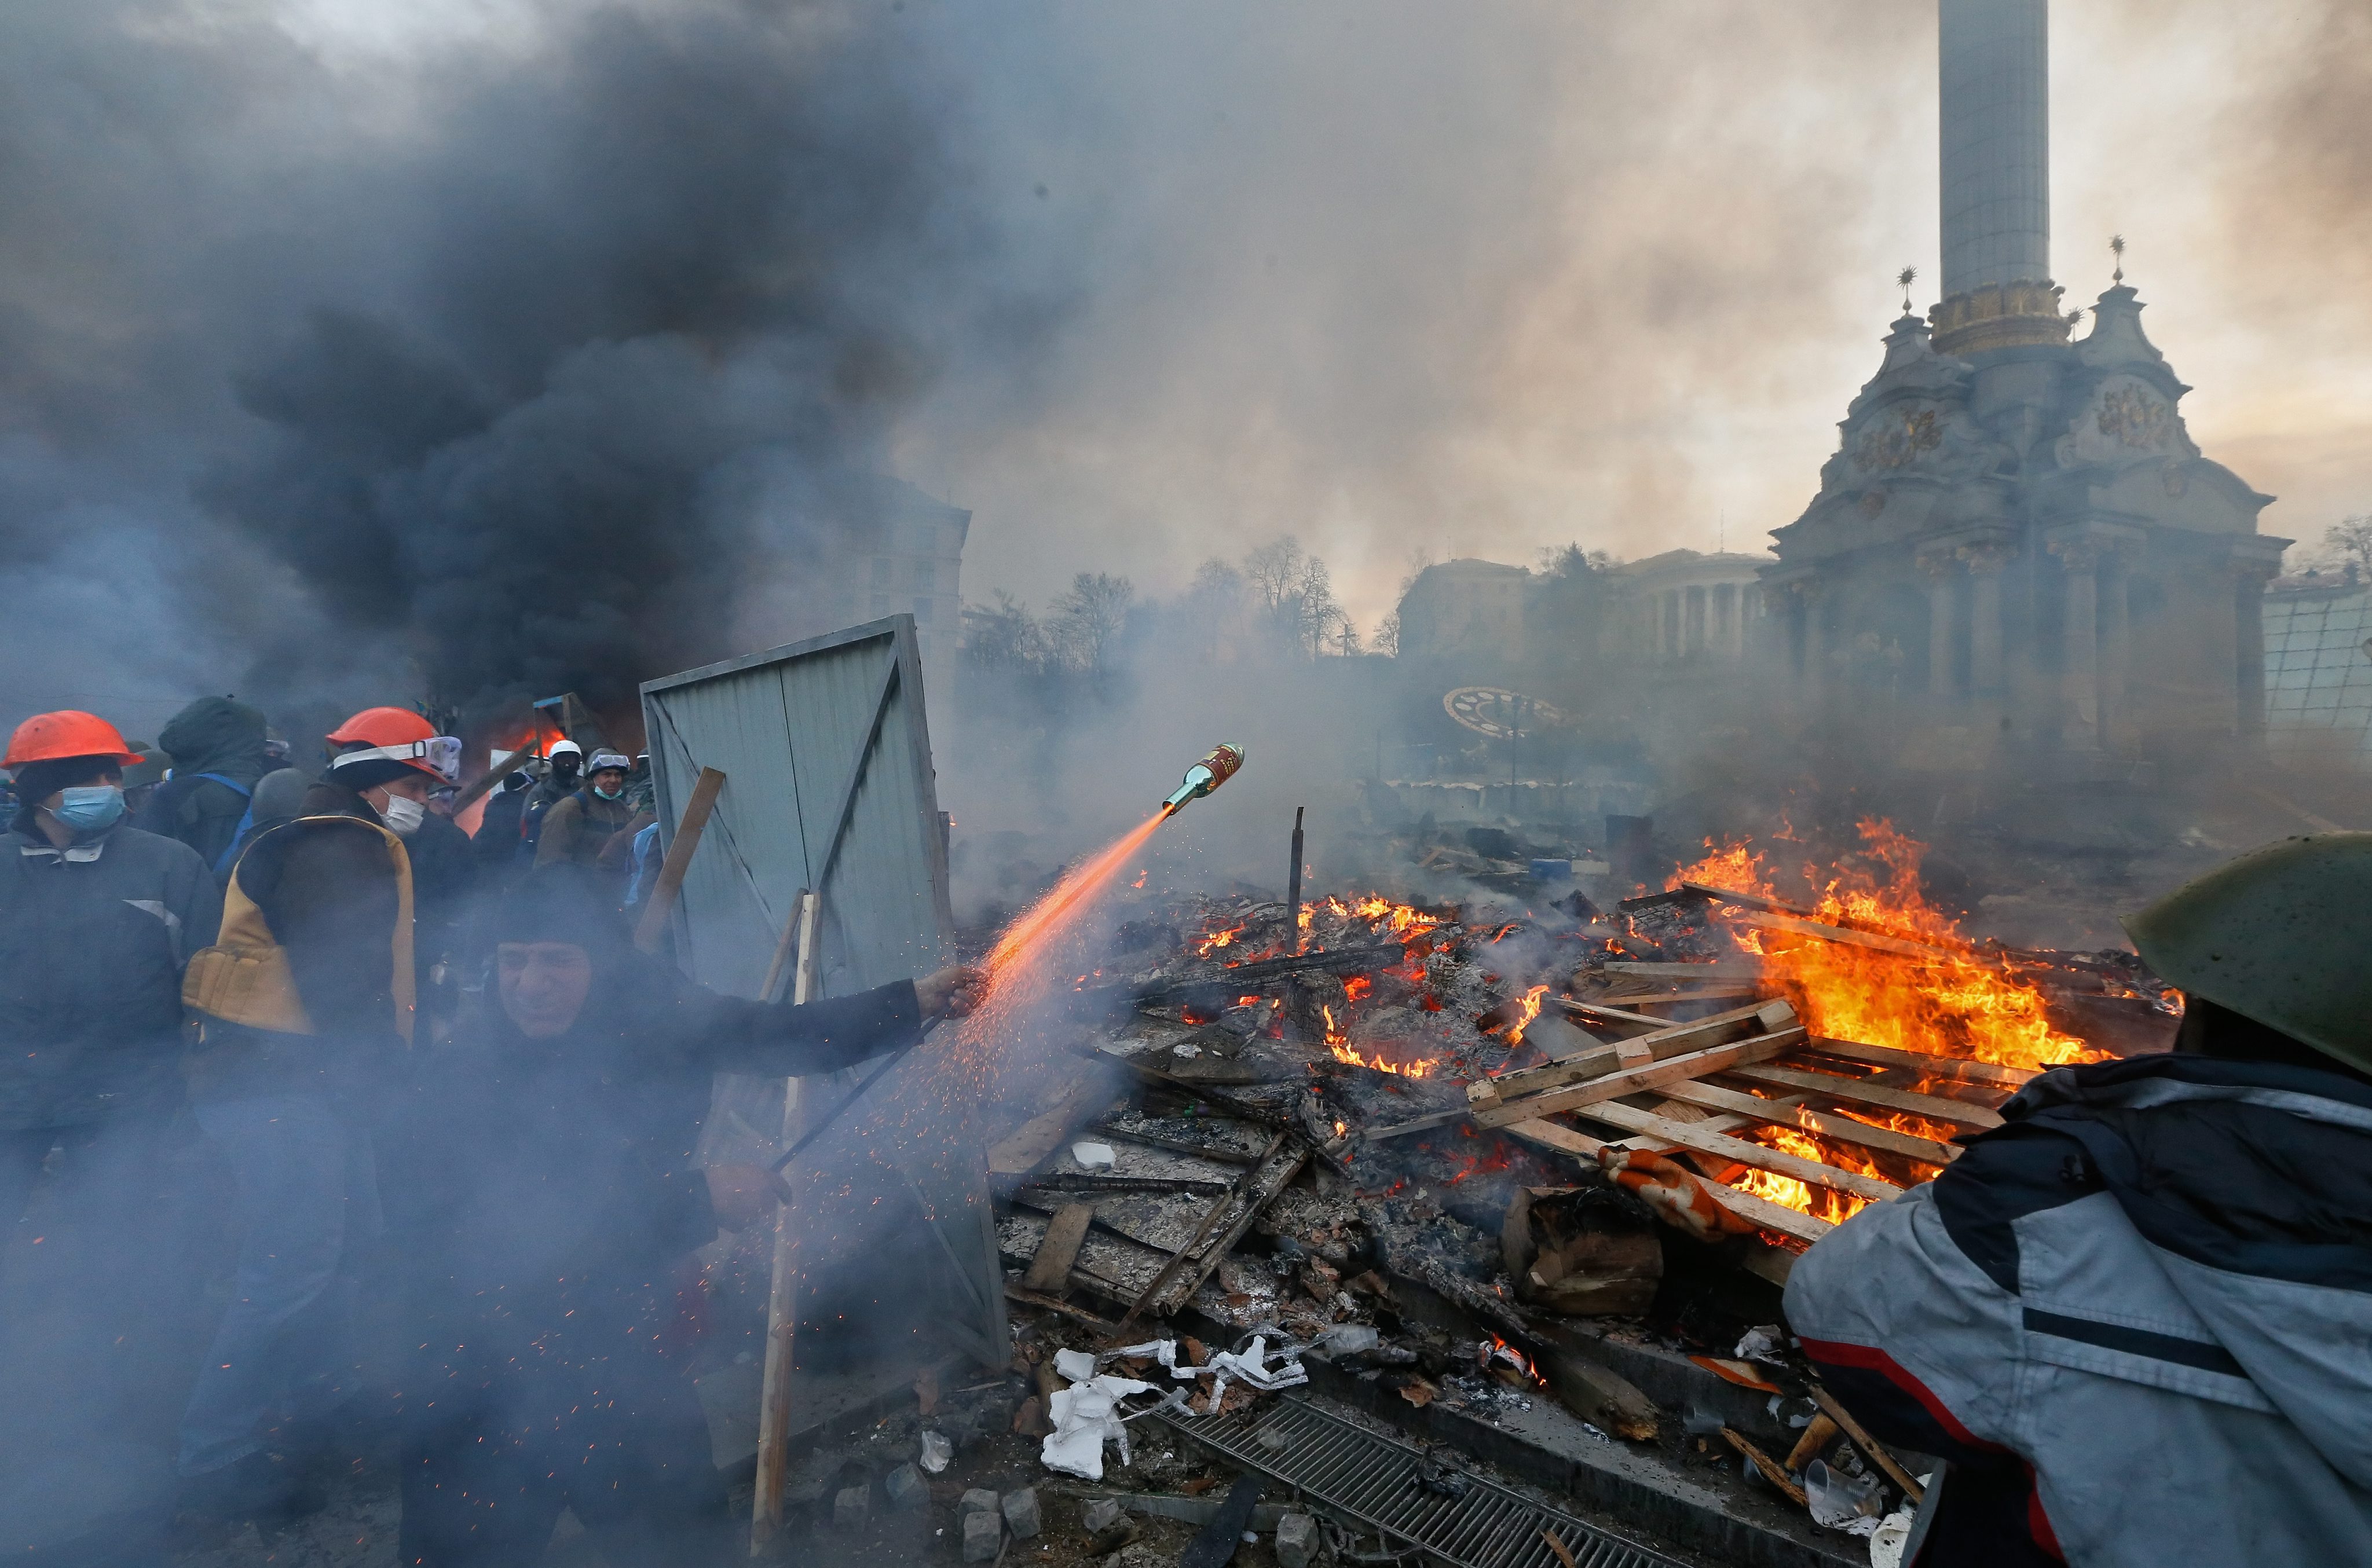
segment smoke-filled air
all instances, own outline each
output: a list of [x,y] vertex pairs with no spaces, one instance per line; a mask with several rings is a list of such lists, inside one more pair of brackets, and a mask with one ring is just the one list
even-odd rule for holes
[[2357,940],[2372,912],[2372,13],[2358,0],[2251,9],[2194,0],[1088,4],[1067,0],[23,0],[0,62],[0,1556],[45,1568],[1573,1568],[1574,1563],[2218,1563],[2372,1561],[2365,1280],[2372,1055]]

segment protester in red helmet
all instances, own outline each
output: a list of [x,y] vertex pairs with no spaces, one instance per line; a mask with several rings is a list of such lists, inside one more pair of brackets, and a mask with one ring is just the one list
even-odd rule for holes
[[413,1039],[422,976],[414,954],[438,923],[413,915],[436,899],[437,830],[455,835],[465,877],[467,838],[424,808],[430,788],[450,778],[459,747],[415,713],[385,706],[361,711],[327,736],[331,762],[292,821],[254,837],[232,866],[218,944],[194,959],[186,993],[202,1031],[189,1071],[193,1110],[237,1175],[244,1230],[237,1288],[183,1416],[180,1458],[184,1511],[227,1518],[281,1518],[320,1507],[309,1469],[324,1454],[332,1420],[355,1391],[351,1321],[359,1263],[379,1231],[370,1113],[381,1085]]
[[20,801],[0,854],[0,1220],[12,1232],[52,1150],[60,1151],[55,1197],[40,1259],[52,1270],[73,1258],[70,1287],[47,1269],[29,1276],[40,1294],[63,1288],[71,1309],[57,1316],[85,1345],[44,1347],[78,1366],[87,1350],[97,1373],[75,1376],[86,1411],[107,1417],[152,1374],[115,1376],[113,1366],[153,1350],[171,1317],[156,1290],[173,1286],[160,1219],[172,1212],[163,1164],[180,1095],[180,979],[187,955],[214,937],[221,899],[204,862],[186,845],[126,825],[121,775],[136,759],[111,724],[84,712],[36,715],[17,728],[4,758]]

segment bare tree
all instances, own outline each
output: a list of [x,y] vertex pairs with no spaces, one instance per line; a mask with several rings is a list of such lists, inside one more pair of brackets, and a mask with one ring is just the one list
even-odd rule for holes
[[1374,652],[1389,656],[1397,656],[1401,633],[1401,616],[1397,605],[1379,621],[1370,641],[1370,645]]
[[1052,602],[1048,629],[1074,665],[1098,675],[1106,673],[1113,642],[1135,597],[1133,585],[1127,577],[1081,572],[1075,576],[1072,586]]
[[1305,559],[1296,539],[1286,536],[1251,551],[1244,559],[1242,574],[1261,607],[1273,618],[1283,619],[1302,575]]
[[2323,542],[2326,549],[2344,564],[2353,564],[2361,575],[2372,575],[2372,514],[2358,514],[2350,516],[2325,531]]
[[1044,630],[1028,607],[1005,589],[995,591],[994,606],[965,605],[962,611],[963,634],[961,647],[964,658],[976,668],[1036,671],[1044,668],[1050,653]]

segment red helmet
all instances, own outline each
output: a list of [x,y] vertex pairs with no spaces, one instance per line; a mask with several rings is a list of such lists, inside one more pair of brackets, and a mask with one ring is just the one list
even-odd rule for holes
[[433,725],[417,714],[404,709],[382,706],[366,709],[353,715],[325,738],[332,746],[355,748],[340,752],[332,761],[332,768],[379,759],[400,762],[443,783],[452,783],[458,772],[461,743],[457,738],[437,735]]
[[106,721],[88,713],[66,710],[35,715],[22,723],[14,732],[0,767],[14,769],[38,761],[92,756],[110,756],[124,767],[143,761],[143,758],[130,749],[118,730]]

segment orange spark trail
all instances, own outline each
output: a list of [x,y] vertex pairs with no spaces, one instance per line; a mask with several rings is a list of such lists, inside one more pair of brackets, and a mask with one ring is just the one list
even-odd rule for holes
[[1145,821],[1115,843],[1076,868],[1006,929],[986,960],[992,989],[1017,959],[1061,929],[1094,891],[1107,882],[1170,814],[1165,809]]

